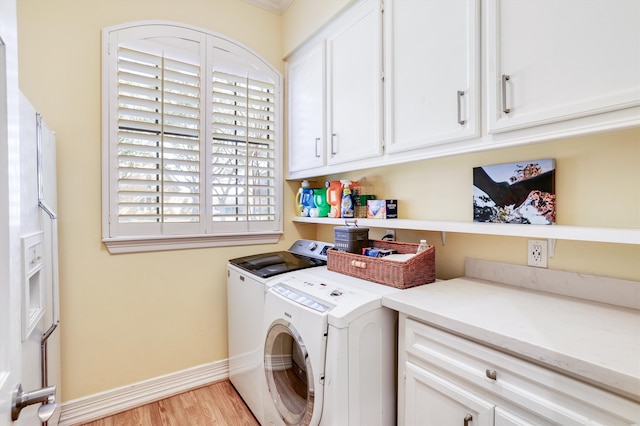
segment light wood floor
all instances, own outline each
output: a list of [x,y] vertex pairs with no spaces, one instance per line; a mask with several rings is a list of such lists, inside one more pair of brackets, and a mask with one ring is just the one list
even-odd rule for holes
[[255,426],[259,424],[243,401],[228,380],[218,382],[139,407],[108,417],[81,425],[85,426],[197,426],[220,425]]

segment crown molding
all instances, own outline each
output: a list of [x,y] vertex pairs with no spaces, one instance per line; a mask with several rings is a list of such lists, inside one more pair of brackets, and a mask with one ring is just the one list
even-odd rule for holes
[[293,0],[244,0],[246,2],[265,9],[277,14],[282,14],[289,6]]

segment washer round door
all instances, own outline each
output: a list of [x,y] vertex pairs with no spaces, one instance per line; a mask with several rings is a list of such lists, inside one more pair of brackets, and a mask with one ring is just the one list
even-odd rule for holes
[[314,405],[314,385],[312,369],[308,352],[299,334],[291,324],[282,320],[277,320],[272,323],[266,336],[264,358],[264,365],[269,393],[279,414],[288,425],[294,425],[309,424],[313,413]]

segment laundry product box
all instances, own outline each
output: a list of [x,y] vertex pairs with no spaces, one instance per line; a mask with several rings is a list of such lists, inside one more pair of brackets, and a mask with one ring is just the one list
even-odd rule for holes
[[389,199],[377,199],[373,200],[367,200],[367,218],[382,219],[394,219],[398,218],[397,200]]

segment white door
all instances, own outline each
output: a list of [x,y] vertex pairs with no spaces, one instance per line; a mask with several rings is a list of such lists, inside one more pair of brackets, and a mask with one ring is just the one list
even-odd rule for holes
[[405,423],[411,425],[438,426],[443,425],[490,426],[494,424],[494,404],[487,400],[467,390],[408,361],[406,365],[404,412],[405,410]]
[[342,18],[344,19],[327,39],[328,114],[330,131],[328,135],[329,155],[327,163],[331,165],[344,163],[378,156],[382,154],[382,52],[381,17],[380,2],[373,0],[365,0]]
[[[18,386],[22,384],[25,391],[38,391],[41,387],[40,343],[45,323],[40,314],[44,309],[44,299],[36,292],[45,288],[38,281],[39,274],[31,281],[25,279],[23,258],[23,242],[37,241],[41,232],[35,232],[41,228],[37,200],[36,167],[31,170],[29,184],[23,183],[26,170],[22,163],[23,146],[20,131],[20,101],[18,88],[17,35],[14,0],[0,0],[0,343],[0,426],[17,425],[39,425],[38,410],[42,414],[54,405],[49,405],[43,409],[40,402],[46,396],[40,392],[23,394],[16,398]],[[34,289],[34,294],[28,295],[33,304],[27,305],[27,313],[32,313],[32,325],[25,321],[25,289]],[[24,218],[23,206],[28,197],[35,197],[35,206],[31,209],[31,218]],[[15,401],[19,407],[26,400],[37,402],[26,407],[17,416],[11,411]],[[45,255],[34,245],[33,259],[42,259]],[[33,226],[25,235],[25,222]],[[32,130],[36,129],[36,117],[34,113]],[[13,421],[12,417],[18,417],[18,421]]]
[[324,113],[325,109],[325,57],[324,40],[287,62],[288,92],[288,130],[288,173],[307,170],[323,166],[324,164],[326,146]]
[[488,104],[489,133],[515,129],[632,107],[640,104],[640,3],[636,0],[540,0],[534,1],[492,0],[487,2],[487,50]]
[[385,61],[386,103],[389,109],[386,115],[386,146],[388,152],[397,152],[477,136],[479,129],[478,110],[480,65],[479,56],[479,0],[409,0],[385,3]]
[[[17,233],[9,206],[14,204],[17,198],[11,184],[16,177],[15,169],[9,166],[16,155],[16,142],[18,138],[18,131],[14,121],[9,121],[9,111],[16,111],[18,106],[17,91],[8,84],[8,79],[12,77],[12,71],[17,69],[15,53],[3,41],[11,42],[11,36],[7,30],[7,20],[1,17],[0,24],[0,191],[0,343],[0,404],[0,426],[11,425],[11,398],[14,388],[21,382],[20,304],[19,269],[15,268],[16,259],[14,254],[17,250]],[[8,11],[5,2],[1,4],[0,17]]]

